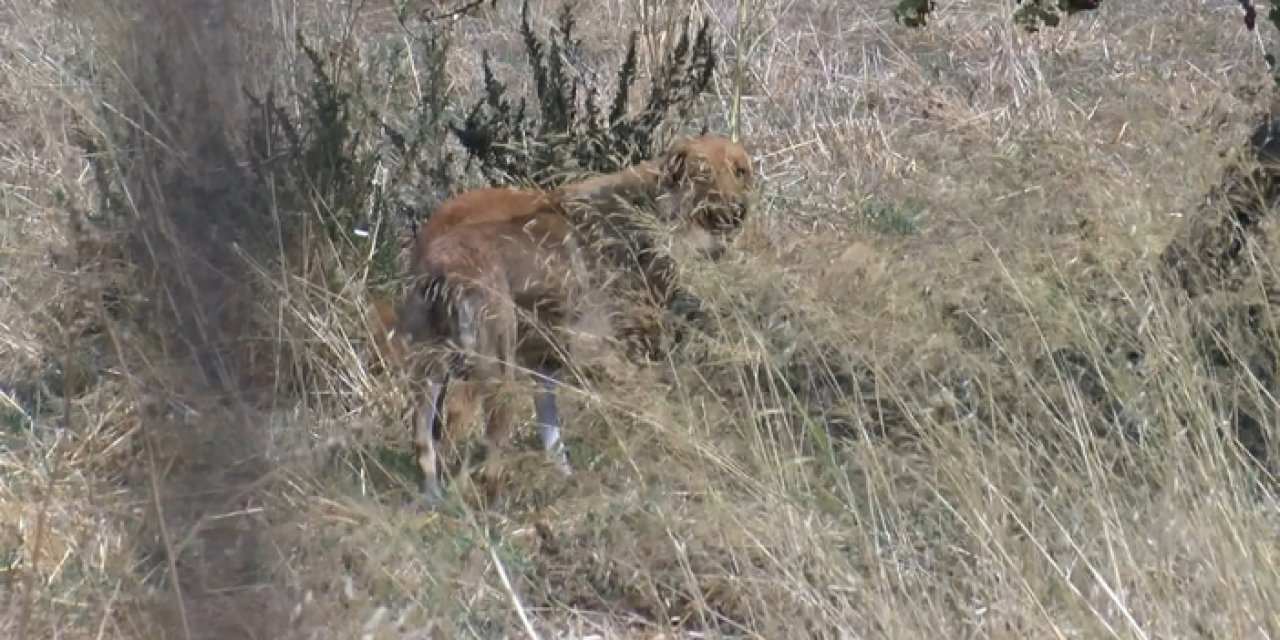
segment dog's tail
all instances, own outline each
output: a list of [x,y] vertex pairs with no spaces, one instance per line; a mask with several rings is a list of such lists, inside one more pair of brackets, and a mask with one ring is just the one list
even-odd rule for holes
[[435,273],[417,277],[411,284],[402,303],[396,329],[410,342],[434,342],[448,338],[452,327],[450,309],[454,296],[452,282],[444,273]]
[[484,301],[482,292],[470,284],[443,273],[437,273],[419,278],[413,287],[400,318],[398,327],[406,340],[428,343],[437,349],[447,348],[449,352],[442,370],[451,376],[463,375],[465,371],[463,352],[475,348]]

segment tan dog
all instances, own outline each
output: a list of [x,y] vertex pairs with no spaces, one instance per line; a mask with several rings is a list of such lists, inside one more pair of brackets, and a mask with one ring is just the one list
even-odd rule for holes
[[461,225],[505,221],[529,216],[553,204],[553,193],[509,187],[489,187],[463,192],[445,201],[435,209],[420,228],[415,239],[414,251],[422,251],[432,240]]
[[[554,393],[558,370],[565,365],[564,346],[556,334],[579,319],[600,282],[591,282],[592,273],[609,264],[637,273],[657,302],[668,303],[674,296],[671,261],[653,248],[642,224],[636,224],[635,206],[655,212],[657,220],[674,224],[710,257],[721,254],[726,236],[741,227],[747,213],[747,197],[755,182],[749,156],[740,145],[715,135],[680,140],[658,158],[612,174],[584,180],[550,192],[504,188],[479,189],[456,196],[439,207],[417,233],[409,268],[417,280],[397,315],[386,302],[375,302],[374,328],[395,326],[377,339],[384,354],[403,361],[411,346],[424,346],[426,390],[415,420],[414,441],[429,506],[441,500],[437,443],[455,415],[442,416],[442,401],[451,379],[470,380],[485,386],[481,396],[487,415],[488,462],[485,474],[489,491],[495,491],[500,449],[512,431],[511,394],[517,362],[542,374],[535,404],[544,450],[555,454],[558,469],[571,472],[560,441],[561,429]],[[465,355],[460,359],[446,355],[449,347],[460,348]],[[582,252],[583,239],[592,250]]]
[[[553,191],[499,187],[477,189],[459,195],[440,205],[419,231],[413,251],[417,257],[426,243],[457,226],[522,217],[549,206],[563,211],[583,237],[595,277],[610,271],[628,276],[612,283],[614,297],[631,297],[641,292],[649,308],[667,308],[688,320],[701,315],[700,302],[674,286],[675,265],[658,244],[647,223],[672,226],[674,234],[707,258],[715,259],[724,253],[727,238],[740,228],[746,217],[749,197],[756,179],[748,151],[740,144],[722,136],[704,135],[679,139],[657,157],[622,170],[565,185]],[[648,222],[638,212],[654,214]],[[634,325],[640,318],[627,318]]]
[[[754,171],[748,152],[742,145],[722,136],[705,135],[680,139],[658,157],[619,171],[568,184],[552,191],[500,187],[480,188],[460,194],[438,206],[419,231],[414,247],[415,255],[435,238],[461,225],[508,220],[524,217],[548,207],[562,208],[577,224],[590,223],[610,214],[632,214],[618,205],[627,204],[638,206],[655,205],[659,219],[679,224],[679,232],[714,258],[723,252],[725,236],[741,227],[747,213],[747,198],[754,186]],[[628,224],[626,230],[635,232],[634,225]]]

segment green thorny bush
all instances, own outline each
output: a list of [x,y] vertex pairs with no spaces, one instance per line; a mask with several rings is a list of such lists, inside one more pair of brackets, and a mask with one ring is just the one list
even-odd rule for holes
[[[424,84],[417,103],[380,106],[382,87],[403,86],[403,39],[392,39],[361,68],[351,58],[322,56],[314,45],[297,36],[312,76],[306,91],[289,97],[297,116],[292,116],[275,94],[251,98],[258,116],[248,137],[257,179],[297,212],[310,211],[340,255],[371,255],[370,284],[379,287],[392,280],[400,237],[411,235],[433,200],[436,204],[463,186],[445,142],[452,130],[468,156],[492,185],[526,181],[548,187],[573,170],[610,172],[652,156],[657,130],[674,115],[685,120],[711,79],[717,62],[706,20],[691,37],[688,27],[668,52],[643,107],[633,112],[628,103],[637,80],[637,33],[632,31],[607,114],[602,110],[598,87],[580,74],[571,74],[566,61],[579,53],[584,43],[575,37],[572,4],[564,5],[558,15],[558,32],[543,42],[532,30],[526,1],[522,9],[521,35],[535,84],[536,114],[531,113],[525,97],[513,107],[505,85],[495,77],[485,52],[483,92],[461,123],[450,122],[445,70],[450,43],[447,31],[433,23],[420,28],[412,41]],[[323,202],[323,211],[311,206]]]
[[[393,277],[400,236],[394,222],[420,208],[408,186],[424,182],[441,191],[448,188],[446,58],[450,42],[446,31],[431,24],[412,28],[402,21],[408,34],[356,43],[351,32],[332,40],[295,36],[303,76],[295,84],[289,52],[270,51],[270,62],[250,61],[252,54],[268,45],[244,37],[226,63],[168,54],[165,42],[121,37],[116,66],[85,62],[82,79],[113,99],[100,101],[95,115],[80,127],[80,144],[93,169],[94,200],[79,219],[120,238],[117,262],[134,273],[122,292],[138,302],[115,317],[131,326],[150,319],[164,321],[153,329],[200,334],[185,341],[199,347],[199,362],[242,373],[235,377],[260,389],[283,371],[270,371],[269,361],[300,363],[289,384],[300,390],[312,387],[314,370],[332,367],[341,355],[313,348],[314,339],[261,340],[262,335],[280,335],[271,318],[287,306],[302,323],[322,312],[327,302],[346,298],[344,319],[360,318],[351,286],[389,287]],[[229,82],[200,65],[241,64],[246,80]],[[387,91],[406,86],[419,86],[419,93]]]
[[[272,79],[273,87],[261,93],[240,87],[251,109],[237,131],[227,132],[218,156],[223,169],[242,166],[248,170],[234,177],[244,212],[261,219],[210,220],[241,242],[267,230],[282,238],[326,242],[329,255],[341,258],[339,272],[369,259],[369,282],[384,283],[393,273],[397,242],[394,213],[411,214],[417,203],[405,185],[425,179],[438,191],[447,191],[452,179],[444,143],[448,134],[445,65],[450,42],[446,31],[430,26],[412,32],[412,39],[388,38],[374,43],[359,61],[348,55],[326,55],[323,51],[350,51],[349,43],[316,43],[297,33],[295,42],[304,56],[309,78],[299,89]],[[93,167],[99,197],[92,221],[113,229],[132,215],[121,192],[132,168],[156,162],[140,156],[156,153],[157,131],[166,130],[166,123],[137,118],[122,120],[105,113],[98,120],[118,124],[109,128],[82,127],[81,144]],[[410,102],[403,96],[382,96],[386,87],[406,86],[405,47],[422,73],[421,97]],[[164,70],[165,60],[157,56],[151,78],[158,84],[175,74]],[[287,240],[267,251],[301,248]],[[149,107],[140,106],[139,113],[149,113]]]
[[[392,279],[402,226],[421,207],[414,192],[402,186],[425,180],[436,193],[447,192],[454,179],[450,169],[451,155],[445,149],[447,101],[445,73],[449,41],[446,31],[429,27],[407,44],[401,39],[388,39],[362,69],[349,58],[326,59],[299,34],[298,43],[310,66],[311,78],[307,93],[293,96],[299,115],[291,118],[284,104],[272,94],[250,98],[261,116],[250,136],[250,147],[257,178],[296,205],[299,212],[307,211],[311,202],[321,204],[308,214],[316,216],[328,241],[334,243],[339,256],[366,255],[372,259],[369,282],[377,287]],[[421,97],[415,104],[384,103],[383,87],[407,85],[402,60],[407,46],[417,49],[410,53],[420,60],[423,83]]]
[[528,0],[522,6],[521,35],[535,87],[536,109],[531,108],[524,97],[513,103],[507,96],[507,87],[493,74],[487,50],[483,55],[484,95],[468,111],[464,123],[453,129],[472,161],[492,184],[529,182],[540,187],[557,186],[575,171],[611,172],[651,157],[659,128],[673,117],[684,122],[709,84],[718,62],[706,19],[691,37],[689,30],[690,17],[686,14],[680,38],[664,55],[663,63],[650,85],[648,98],[638,110],[628,108],[637,79],[637,31],[631,32],[623,62],[618,70],[616,88],[605,109],[598,85],[585,77],[576,61],[582,58],[583,41],[575,38],[575,20],[571,4],[565,4],[559,13],[556,28],[545,42],[536,35],[529,21]]
[[[490,183],[525,181],[547,187],[573,171],[609,172],[651,156],[659,128],[673,119],[684,123],[710,82],[717,62],[707,20],[691,34],[687,15],[682,35],[663,54],[664,62],[650,82],[648,99],[635,109],[630,102],[637,83],[637,32],[632,32],[607,111],[602,105],[600,85],[574,62],[584,45],[575,35],[573,6],[566,4],[558,14],[558,32],[544,41],[534,34],[526,1],[520,30],[535,86],[536,110],[522,96],[515,105],[485,59],[482,95],[466,110],[451,102],[445,70],[452,42],[447,21],[409,22],[403,6],[396,36],[356,41],[351,29],[333,41],[295,34],[304,81],[294,83],[282,65],[257,69],[257,85],[227,87],[160,54],[136,51],[122,78],[111,70],[86,65],[86,82],[107,87],[142,86],[145,95],[127,96],[128,117],[118,118],[103,101],[95,122],[82,127],[82,146],[94,170],[97,201],[85,219],[132,240],[125,263],[143,265],[142,273],[165,274],[197,300],[213,285],[192,283],[185,270],[200,268],[249,300],[261,299],[250,286],[244,277],[280,260],[279,273],[303,280],[327,297],[340,296],[354,277],[376,292],[394,289],[399,251],[429,209],[465,185],[460,173],[475,165]],[[466,153],[467,164],[457,163],[446,142],[452,132]],[[169,255],[156,257],[152,239],[162,235]],[[216,312],[230,314],[237,305],[221,295]],[[166,314],[204,313],[208,310],[183,311],[191,304],[172,304]],[[195,244],[219,255],[185,256]],[[248,106],[227,110],[238,94]],[[231,333],[257,332],[240,326]],[[145,190],[151,201],[136,200]]]

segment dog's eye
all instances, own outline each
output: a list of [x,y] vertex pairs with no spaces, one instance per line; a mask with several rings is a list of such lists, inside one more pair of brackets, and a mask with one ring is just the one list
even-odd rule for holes
[[735,176],[739,179],[744,181],[749,179],[749,171],[747,167],[741,165],[735,166]]

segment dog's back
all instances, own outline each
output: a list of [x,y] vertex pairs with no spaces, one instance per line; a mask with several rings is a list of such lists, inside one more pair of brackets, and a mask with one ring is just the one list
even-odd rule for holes
[[563,217],[547,209],[526,216],[486,222],[471,222],[448,229],[438,236],[425,238],[411,266],[411,275],[417,281],[399,317],[406,338],[413,341],[451,339],[456,331],[457,314],[466,308],[455,308],[461,300],[487,308],[508,304],[519,310],[523,319],[545,328],[567,323],[587,289],[585,267],[572,229]]
[[551,204],[550,195],[539,191],[506,187],[487,187],[464,192],[445,201],[434,210],[419,230],[415,239],[411,262],[415,262],[431,242],[458,227],[466,225],[516,221],[535,215]]

